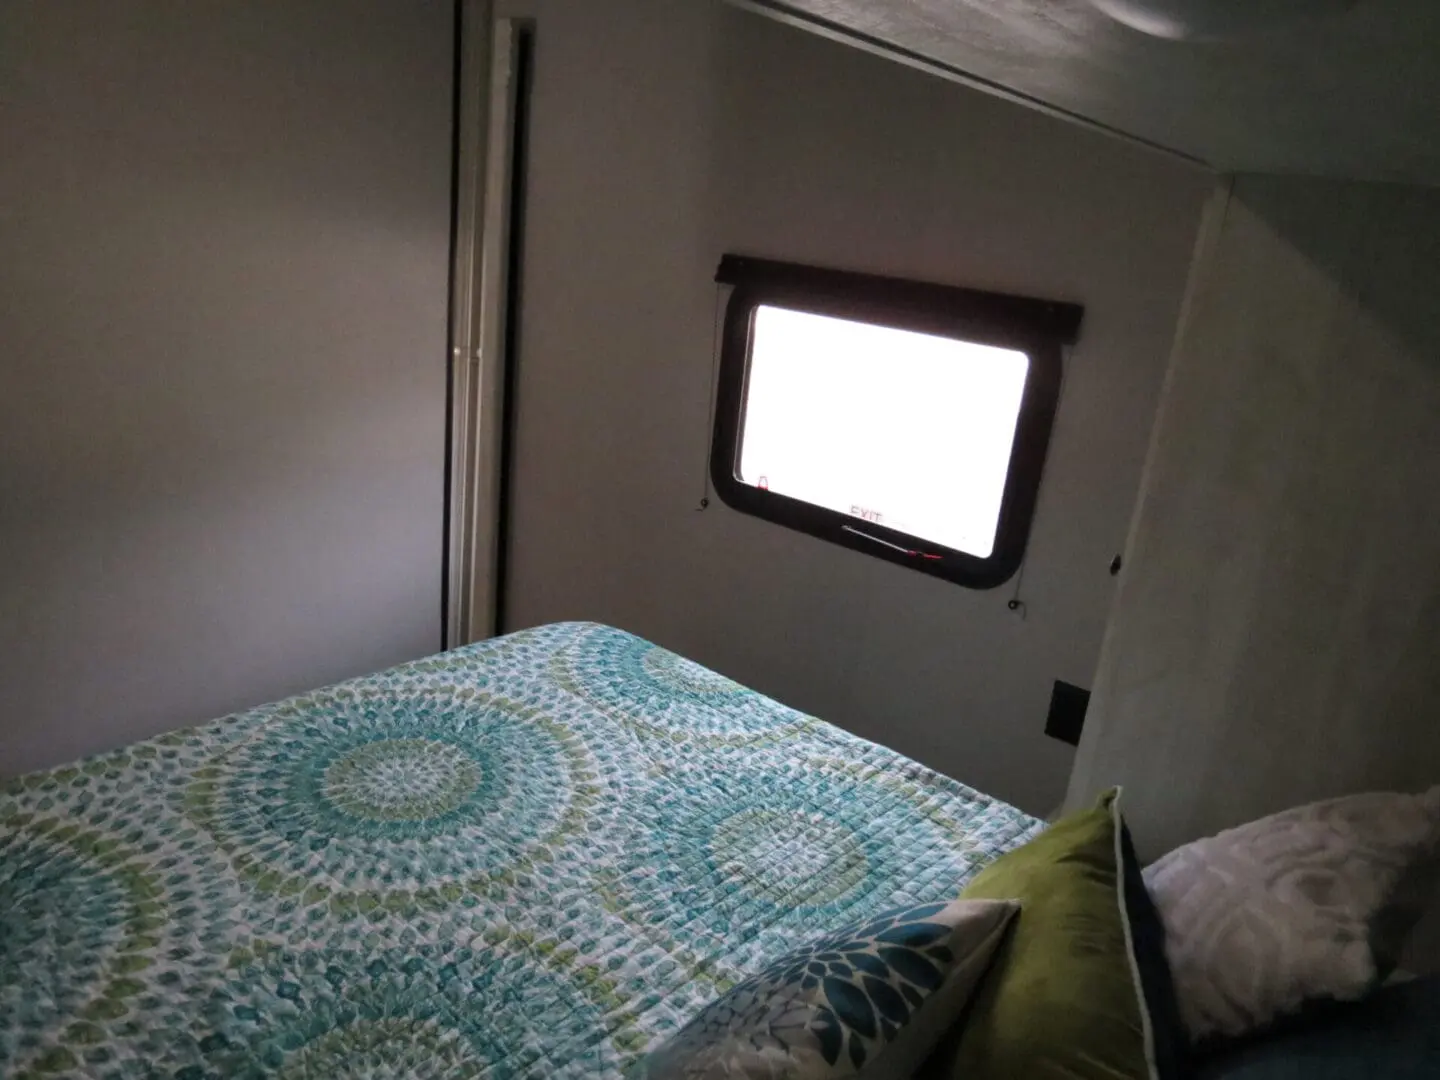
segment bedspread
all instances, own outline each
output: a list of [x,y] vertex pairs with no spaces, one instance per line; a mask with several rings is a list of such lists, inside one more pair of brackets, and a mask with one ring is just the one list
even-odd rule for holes
[[1042,828],[1020,811],[623,632],[594,624],[560,624],[499,638],[9,782],[0,790],[0,1076],[175,1077],[273,1076],[618,1077],[709,1000],[806,937],[890,906],[949,898],[983,864]]

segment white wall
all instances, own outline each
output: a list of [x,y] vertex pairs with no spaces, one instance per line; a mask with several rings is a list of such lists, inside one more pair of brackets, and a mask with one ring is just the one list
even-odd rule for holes
[[453,14],[448,4],[316,0],[9,0],[0,7],[0,252],[0,770],[25,771],[438,649],[439,637]]
[[[518,389],[509,626],[566,618],[599,618],[645,635],[789,702],[1039,812],[1062,796],[1073,751],[1041,734],[1053,679],[1090,683],[1113,585],[1106,567],[1124,540],[1208,178],[1168,159],[1092,134],[708,0],[510,1],[500,9],[538,18]],[[1083,339],[1070,364],[1024,580],[1027,621],[1006,610],[1011,591],[971,592],[737,513],[717,503],[698,514],[707,452],[716,262],[729,251],[1082,301],[1088,310]]]
[[1372,789],[1418,790],[1440,781],[1440,305],[1440,191],[1245,175],[1219,213],[1194,277],[1189,315],[1176,353],[1070,795],[1077,804],[1114,782],[1127,785],[1127,811],[1142,855],[1155,856],[1184,841],[1305,801]]

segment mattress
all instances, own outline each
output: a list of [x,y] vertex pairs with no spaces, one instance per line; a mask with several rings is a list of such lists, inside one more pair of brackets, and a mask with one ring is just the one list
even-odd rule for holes
[[496,639],[11,781],[0,789],[0,1075],[198,1078],[268,1076],[623,1077],[649,1048],[738,980],[808,937],[890,906],[949,898],[986,862],[1041,830],[1036,819],[898,755],[789,708],[639,638],[596,624],[559,624]]

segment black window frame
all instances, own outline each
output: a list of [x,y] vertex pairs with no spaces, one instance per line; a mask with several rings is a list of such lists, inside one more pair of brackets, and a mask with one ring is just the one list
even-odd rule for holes
[[[715,281],[732,287],[724,319],[710,467],[715,493],[733,509],[972,589],[994,589],[1011,578],[1023,563],[1060,393],[1064,350],[1076,341],[1084,312],[1081,305],[726,254],[719,265]],[[986,559],[851,515],[742,483],[738,478],[755,313],[760,306],[770,306],[958,339],[1025,352],[1029,363],[992,553]]]

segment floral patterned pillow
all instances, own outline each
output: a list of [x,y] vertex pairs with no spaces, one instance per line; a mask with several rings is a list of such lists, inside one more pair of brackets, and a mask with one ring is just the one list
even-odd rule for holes
[[1019,905],[1003,900],[956,901],[892,910],[824,936],[785,956],[706,1007],[688,1025],[646,1058],[642,1075],[652,1080],[827,1080],[844,1077],[909,1077],[953,1023],[983,976]]

